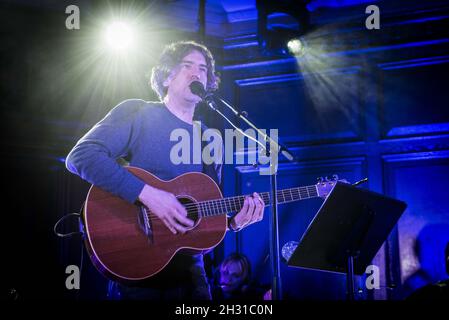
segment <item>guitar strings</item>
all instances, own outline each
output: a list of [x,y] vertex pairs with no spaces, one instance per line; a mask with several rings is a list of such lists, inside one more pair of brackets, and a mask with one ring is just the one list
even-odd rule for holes
[[[203,201],[195,203],[192,203],[184,205],[186,209],[188,218],[193,218],[197,216],[197,213],[206,212],[213,210],[219,209],[219,212],[222,213],[233,212],[241,208],[243,203],[243,197],[242,198],[237,200],[237,201],[241,202],[237,204],[233,202],[233,204],[241,207],[238,207],[234,210],[226,210],[226,206],[222,204],[218,203],[214,204],[211,204],[212,201],[218,201],[223,199],[209,200]],[[147,215],[150,219],[154,218],[161,219],[149,210],[145,209],[146,212],[148,212]],[[203,205],[204,211],[201,207],[201,203]],[[209,208],[205,207],[209,204]],[[265,203],[265,199],[264,200]]]
[[[195,213],[198,207],[202,205],[206,208],[206,210],[210,209],[215,210],[216,208],[221,209],[226,209],[227,203],[220,202],[218,201],[223,201],[228,200],[231,205],[236,205],[236,201],[238,202],[237,205],[240,206],[242,205],[245,196],[234,196],[236,197],[231,197],[220,199],[206,200],[194,203],[190,203],[185,205],[183,205],[189,213],[189,209],[193,209]],[[261,193],[261,197],[265,204],[269,199],[269,194],[265,193]],[[278,191],[277,196],[282,195],[286,199],[284,191]],[[298,196],[302,197],[300,192],[298,192]],[[291,194],[292,199],[293,201],[293,194]],[[206,207],[209,206],[209,208]]]
[[[294,196],[298,196],[301,198],[302,196],[306,197],[310,197],[311,192],[313,197],[317,194],[315,190],[311,191],[307,190],[305,191],[298,188],[292,188],[290,189],[281,190],[277,191],[277,197],[282,196],[285,200],[285,198],[289,197],[287,191],[289,191],[291,199]],[[245,196],[235,196],[233,197],[229,197],[220,199],[206,200],[200,202],[187,204],[183,207],[187,208],[192,207],[196,207],[200,204],[216,206],[223,206],[223,203],[211,203],[217,201],[231,200],[235,202],[236,200],[240,202],[244,199]],[[266,192],[260,193],[261,197],[264,202],[269,201],[269,194]],[[307,187],[302,187],[305,188]]]
[[[220,207],[220,208],[227,205],[226,203],[212,203],[215,201],[222,201],[229,200],[230,204],[235,204],[235,201],[242,202],[245,196],[235,196],[231,197],[219,199],[207,200],[195,203],[189,203],[184,206],[186,209],[190,207],[190,208],[194,207],[195,208],[199,205],[204,204],[204,206],[208,205],[215,209],[215,206]],[[277,197],[281,196],[285,199],[289,197],[293,198],[295,196],[299,196],[299,198],[303,197],[309,197],[317,195],[316,190],[309,191],[308,189],[302,190],[299,188],[292,188],[290,189],[286,189],[277,191]],[[260,194],[262,199],[265,203],[269,201],[269,195],[266,191]],[[290,195],[286,192],[289,191]],[[305,188],[307,187],[302,187]]]
[[[227,204],[218,202],[221,201],[228,200],[231,204],[235,204],[235,201],[238,201],[240,206],[245,196],[234,196],[236,197],[231,197],[219,199],[207,200],[202,201],[194,203],[190,203],[183,206],[188,210],[193,208],[196,212],[197,207],[204,205],[207,209],[206,205],[213,209],[218,208],[225,208]],[[310,192],[307,192],[307,196],[304,191],[302,193],[298,191],[296,195],[294,195],[292,192],[290,196],[293,201],[293,196],[297,196],[301,197],[302,196],[306,197],[310,197]],[[269,195],[265,193],[261,193],[261,197],[264,202],[269,201]],[[286,196],[284,193],[284,190],[277,192],[277,196],[282,195],[285,200]],[[316,194],[312,192],[312,196],[315,196]]]
[[[239,209],[241,209],[245,196],[234,196],[236,197],[231,197],[220,199],[207,200],[195,203],[190,203],[183,206],[186,208],[188,218],[196,217],[202,211],[208,212],[210,208],[214,211],[219,208],[219,213],[233,212]],[[300,188],[293,188],[277,191],[276,195],[278,196],[282,195],[285,201],[285,192],[289,189],[293,202],[293,193],[290,191],[296,191],[297,195],[301,198],[301,190],[304,195],[305,191]],[[237,206],[241,206],[233,210],[226,210],[226,203],[221,203],[217,201],[224,201],[225,199],[232,200],[231,204],[236,205],[235,201],[238,201]],[[269,201],[269,194],[265,192],[261,193],[261,197],[266,207],[266,202]],[[148,218],[153,219],[161,219],[150,211],[144,210],[149,213],[147,213]],[[310,197],[310,193],[308,189],[306,189],[307,193],[307,197]],[[206,210],[202,210],[201,205],[203,205]],[[225,209],[224,212],[221,210]],[[307,188],[306,186],[302,188]],[[316,193],[311,193],[314,195]],[[209,206],[209,208],[206,207]]]

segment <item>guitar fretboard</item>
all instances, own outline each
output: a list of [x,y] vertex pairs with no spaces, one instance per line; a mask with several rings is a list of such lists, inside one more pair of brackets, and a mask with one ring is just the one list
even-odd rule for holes
[[[229,197],[216,200],[202,201],[197,203],[199,207],[202,216],[214,216],[234,212],[239,212],[243,206],[245,196],[237,196],[233,197]],[[312,185],[310,186],[298,187],[280,190],[277,191],[277,202],[280,204],[291,202],[318,197],[318,193],[316,185]],[[263,192],[259,194],[264,202],[265,206],[270,204],[270,192]]]

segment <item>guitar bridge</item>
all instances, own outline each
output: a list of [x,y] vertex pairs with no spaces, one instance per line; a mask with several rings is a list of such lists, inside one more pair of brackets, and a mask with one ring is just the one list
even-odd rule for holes
[[145,206],[141,205],[140,207],[139,205],[138,223],[141,229],[147,237],[149,242],[149,244],[153,244],[153,232],[152,230],[150,218],[149,219],[147,208],[146,210]]

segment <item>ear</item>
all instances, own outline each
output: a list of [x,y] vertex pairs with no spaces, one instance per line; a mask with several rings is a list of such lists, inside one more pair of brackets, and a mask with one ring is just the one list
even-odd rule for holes
[[171,77],[170,76],[163,81],[163,85],[164,87],[168,87],[171,81]]
[[168,87],[175,76],[176,73],[175,70],[172,70],[167,77],[163,82],[163,86],[166,87]]

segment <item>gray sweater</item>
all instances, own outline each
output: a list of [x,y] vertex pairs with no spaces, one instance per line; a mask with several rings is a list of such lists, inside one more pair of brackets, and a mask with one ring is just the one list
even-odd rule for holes
[[[164,180],[172,179],[181,174],[188,172],[203,172],[203,164],[193,162],[193,126],[183,121],[170,112],[163,103],[147,102],[137,99],[131,99],[122,102],[114,108],[99,122],[79,140],[66,159],[66,165],[69,171],[78,175],[85,180],[132,203],[136,201],[145,183],[130,173],[116,161],[123,157],[130,165],[144,169]],[[174,129],[184,129],[189,132],[190,140],[190,164],[173,164],[170,158],[170,151],[179,141],[170,141],[170,135]],[[221,170],[222,164],[213,165],[216,175],[215,179],[220,184]],[[202,124],[203,132],[207,128]]]

